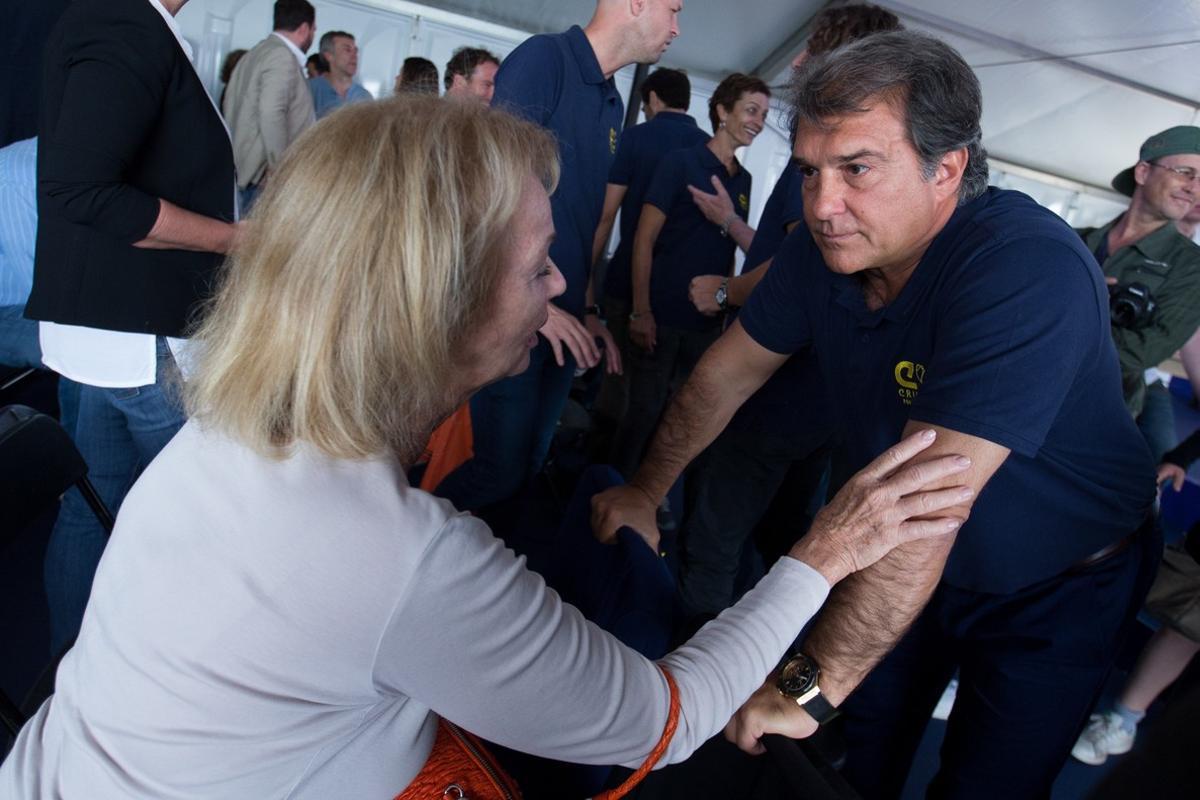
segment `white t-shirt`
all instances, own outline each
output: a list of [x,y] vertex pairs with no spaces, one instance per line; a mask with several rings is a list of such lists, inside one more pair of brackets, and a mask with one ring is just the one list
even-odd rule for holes
[[[127,497],[100,565],[78,642],[59,667],[56,693],[26,726],[0,772],[0,796],[116,798],[392,797],[404,788],[427,759],[439,714],[488,740],[556,759],[585,763],[639,765],[661,735],[668,708],[668,689],[656,666],[580,617],[476,519],[409,485],[395,460],[335,461],[304,446],[286,460],[272,460],[202,428],[190,421],[146,470]],[[826,597],[829,587],[817,571],[784,557],[742,601],[665,659],[680,687],[682,714],[666,762],[681,760],[717,731],[760,684]]]

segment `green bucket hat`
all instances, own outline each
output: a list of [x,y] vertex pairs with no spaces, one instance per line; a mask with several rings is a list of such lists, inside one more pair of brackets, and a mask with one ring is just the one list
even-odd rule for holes
[[[1138,160],[1151,162],[1166,156],[1187,153],[1200,155],[1200,127],[1190,126],[1176,126],[1156,134],[1145,141],[1141,147]],[[1134,176],[1134,165],[1118,173],[1111,182],[1113,188],[1124,195],[1132,196],[1136,187]]]

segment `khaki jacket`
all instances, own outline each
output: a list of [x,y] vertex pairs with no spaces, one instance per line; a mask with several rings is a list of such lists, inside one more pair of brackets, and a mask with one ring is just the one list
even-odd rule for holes
[[230,79],[222,110],[231,130],[238,186],[243,188],[261,181],[268,170],[276,167],[287,147],[315,120],[311,96],[303,71],[289,47],[278,36],[270,35],[248,52],[238,63]]

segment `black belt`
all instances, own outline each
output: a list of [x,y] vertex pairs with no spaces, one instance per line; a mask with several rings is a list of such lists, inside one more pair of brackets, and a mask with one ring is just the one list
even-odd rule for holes
[[1119,540],[1104,547],[1072,565],[1065,572],[1069,574],[1076,573],[1086,570],[1114,557],[1127,549],[1135,540],[1138,534],[1142,531],[1142,527],[1139,528]]

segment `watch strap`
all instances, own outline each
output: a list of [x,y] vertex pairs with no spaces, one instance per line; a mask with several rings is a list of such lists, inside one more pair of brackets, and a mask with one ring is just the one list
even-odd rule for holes
[[818,693],[803,703],[798,703],[819,725],[823,725],[837,716],[839,712],[824,696]]

